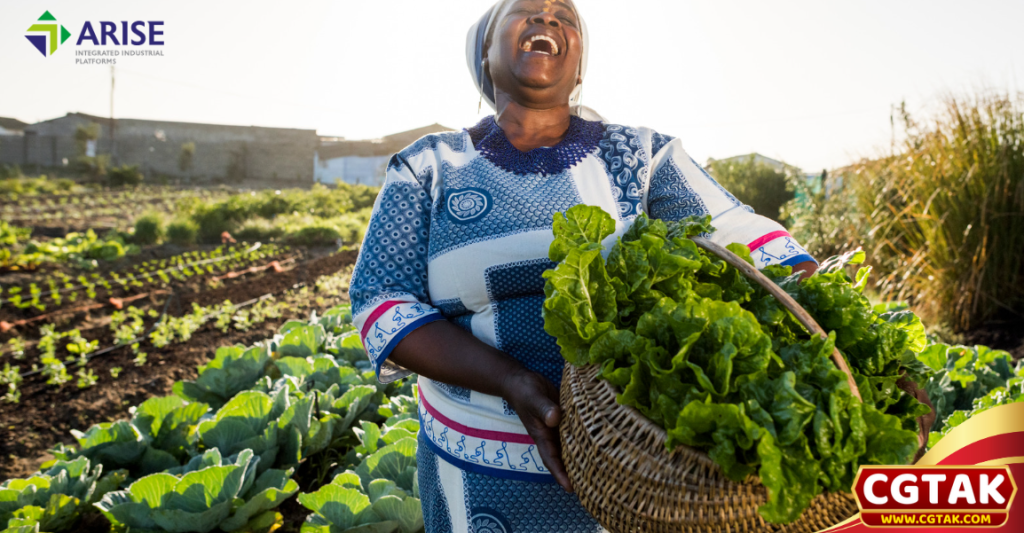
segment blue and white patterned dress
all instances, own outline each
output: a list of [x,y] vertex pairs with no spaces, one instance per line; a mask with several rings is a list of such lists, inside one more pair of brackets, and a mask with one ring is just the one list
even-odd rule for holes
[[[542,329],[543,271],[554,266],[548,259],[553,215],[579,203],[602,207],[616,219],[616,231],[605,243],[608,249],[641,211],[663,220],[710,214],[717,230],[711,237],[716,243],[748,243],[759,266],[813,260],[779,224],[755,214],[718,184],[686,154],[679,140],[647,129],[592,122],[573,116],[566,136],[558,145],[524,153],[515,148],[490,116],[468,130],[425,136],[391,158],[349,288],[357,327],[380,381],[393,381],[410,373],[387,359],[392,349],[412,330],[436,320],[449,320],[559,385],[563,363],[556,341]],[[419,481],[427,532],[566,532],[601,530],[574,496],[561,490],[541,461],[535,445],[512,409],[500,398],[420,377],[420,416]]]

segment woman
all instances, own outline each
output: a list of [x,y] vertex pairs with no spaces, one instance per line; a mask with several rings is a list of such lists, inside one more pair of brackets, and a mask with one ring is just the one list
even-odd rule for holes
[[610,124],[577,103],[586,66],[587,30],[570,0],[504,0],[493,6],[469,32],[467,47],[471,74],[482,97],[496,112],[468,130],[426,136],[392,157],[361,250],[350,289],[355,321],[380,380],[386,382],[414,373],[420,375],[419,485],[427,531],[525,532],[534,531],[597,531],[601,527],[579,506],[561,460],[557,429],[561,414],[557,398],[563,363],[556,341],[542,330],[543,271],[553,267],[548,257],[553,215],[579,203],[601,206],[617,220],[613,243],[640,213],[669,220],[710,213],[717,231],[711,236],[716,243],[748,243],[759,266],[780,262],[811,273],[817,264],[778,224],[753,213],[707,175],[683,150],[680,140],[648,130]]

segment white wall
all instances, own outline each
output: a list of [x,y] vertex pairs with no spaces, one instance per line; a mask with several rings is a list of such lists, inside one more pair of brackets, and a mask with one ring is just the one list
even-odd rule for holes
[[359,184],[376,186],[382,185],[390,156],[351,156],[320,160],[317,153],[315,157],[314,178],[317,182],[326,183],[333,183],[337,181],[341,181],[351,184]]

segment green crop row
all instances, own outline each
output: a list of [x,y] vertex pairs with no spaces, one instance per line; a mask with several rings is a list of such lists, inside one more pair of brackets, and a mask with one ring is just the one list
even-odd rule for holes
[[89,270],[96,268],[99,260],[108,262],[118,260],[126,255],[138,253],[139,247],[125,242],[124,238],[114,232],[101,238],[91,229],[84,233],[68,233],[64,238],[57,238],[46,241],[30,241],[22,247],[16,244],[9,248],[0,248],[0,268],[13,270],[30,269],[44,263],[68,263],[80,269]]
[[943,344],[934,344],[927,347],[920,356],[929,366],[937,370],[930,378],[925,388],[936,410],[937,417],[927,446],[932,447],[951,430],[964,422],[972,416],[996,406],[1015,402],[1024,401],[1024,360],[1018,361],[1015,367],[1009,353],[999,350],[992,350],[984,346],[951,346]]
[[[41,312],[47,309],[46,299],[59,308],[65,298],[73,304],[83,292],[88,299],[97,298],[97,289],[103,288],[110,296],[115,286],[129,292],[147,285],[168,286],[173,280],[181,282],[193,277],[234,270],[261,259],[278,256],[288,251],[288,247],[271,244],[263,245],[258,243],[252,246],[244,245],[221,246],[211,251],[189,251],[166,259],[145,261],[130,268],[131,273],[123,276],[114,270],[104,275],[96,273],[74,277],[60,271],[45,278],[42,283],[31,283],[26,287],[0,287],[0,295],[6,294],[6,298],[0,299],[0,305],[7,303],[21,309],[34,308]],[[50,290],[44,290],[41,285],[45,285]]]
[[423,529],[416,479],[416,391],[412,380],[380,385],[364,356],[347,304],[305,321],[289,321],[273,338],[249,347],[221,347],[212,361],[200,367],[197,379],[175,383],[172,396],[151,398],[134,409],[132,419],[96,425],[84,432],[74,432],[78,445],[53,449],[55,458],[34,476],[0,483],[0,524],[9,527],[3,533],[71,530],[86,513],[102,513],[117,531],[271,531],[283,520],[276,507],[300,490],[293,473],[300,465],[318,481],[316,491],[298,495],[299,502],[311,511],[303,531],[340,531],[367,525],[370,531],[412,533]]

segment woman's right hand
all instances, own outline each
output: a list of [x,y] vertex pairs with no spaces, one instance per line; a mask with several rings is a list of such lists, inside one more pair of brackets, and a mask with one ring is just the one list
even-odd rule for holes
[[536,443],[538,452],[543,462],[558,483],[568,492],[574,491],[562,460],[560,437],[557,429],[562,415],[559,403],[559,390],[554,384],[542,375],[517,365],[516,369],[506,373],[501,388],[501,396],[514,410],[518,415],[529,435]]
[[515,410],[534,442],[545,466],[564,489],[572,493],[572,486],[562,461],[558,426],[562,415],[559,403],[559,390],[553,383],[541,375],[525,368],[518,361],[475,337],[470,333],[448,321],[434,321],[411,332],[395,348],[389,358],[394,363],[428,378],[502,398]]

